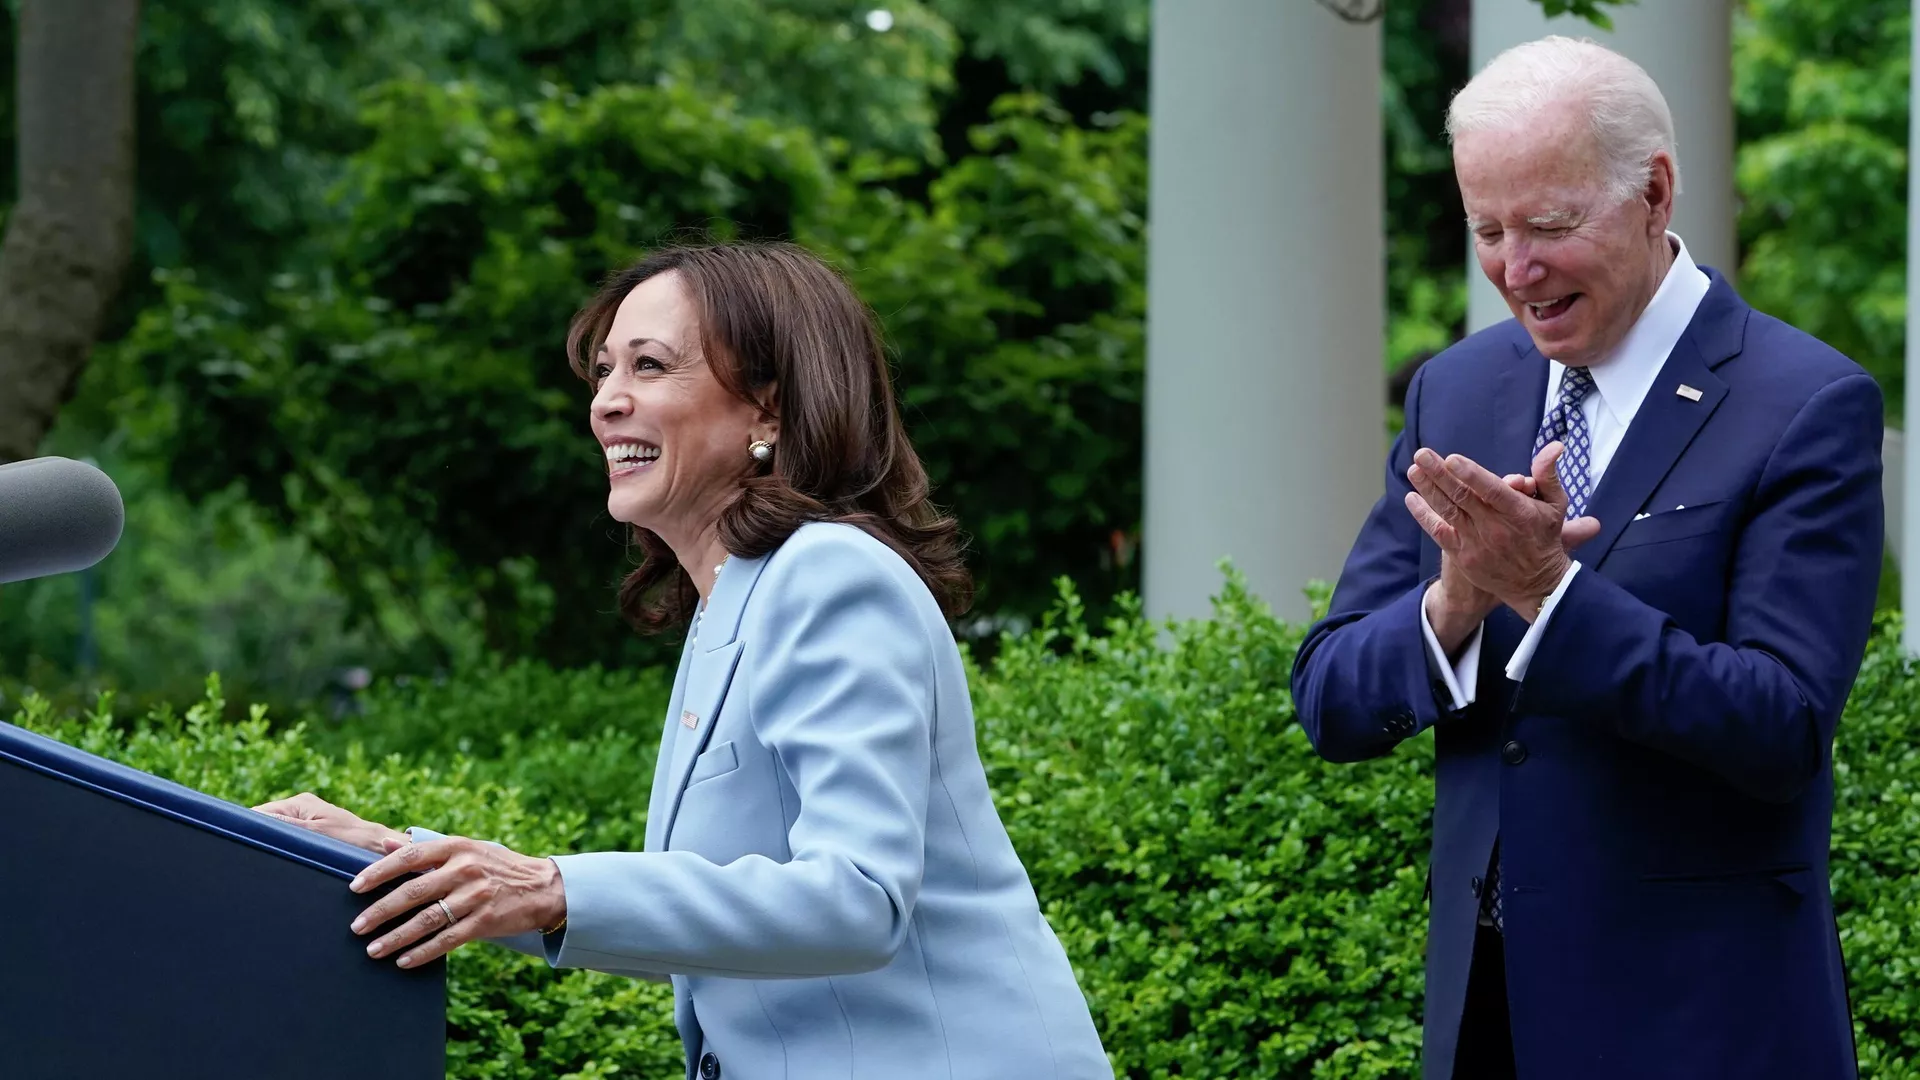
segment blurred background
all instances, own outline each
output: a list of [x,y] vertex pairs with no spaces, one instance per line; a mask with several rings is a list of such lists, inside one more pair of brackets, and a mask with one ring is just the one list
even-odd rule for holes
[[[0,410],[0,458],[55,454],[96,460],[123,487],[129,524],[117,552],[92,572],[0,588],[0,687],[78,701],[105,686],[141,702],[191,699],[217,669],[232,700],[270,703],[281,715],[346,711],[371,681],[450,674],[509,658],[564,669],[652,664],[662,646],[633,638],[613,614],[613,584],[629,565],[619,529],[605,515],[603,465],[586,429],[588,395],[560,351],[567,318],[601,278],[660,240],[702,235],[794,238],[837,261],[884,320],[912,433],[945,500],[972,535],[980,603],[960,630],[990,652],[999,630],[1029,625],[1069,577],[1096,619],[1139,585],[1151,8],[1147,0],[407,0],[144,0],[133,40],[134,168],[124,176],[132,242],[85,350],[39,362],[62,388],[54,418]],[[1750,302],[1829,341],[1881,375],[1898,423],[1904,338],[1909,4],[1743,0],[1732,5],[1740,287]],[[1446,99],[1469,76],[1470,0],[1392,0],[1367,14],[1381,19],[1387,318],[1378,382],[1390,430],[1410,366],[1464,334],[1467,315],[1465,236],[1441,126]],[[14,202],[21,133],[44,101],[113,74],[20,64],[19,0],[0,7],[0,197]],[[41,20],[81,18],[87,5],[40,4]],[[1548,11],[1610,7],[1545,0]]]

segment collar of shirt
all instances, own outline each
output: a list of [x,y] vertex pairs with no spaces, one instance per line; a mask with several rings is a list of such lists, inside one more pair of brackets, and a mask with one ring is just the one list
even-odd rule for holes
[[[1679,342],[1710,286],[1710,279],[1696,266],[1679,235],[1668,231],[1667,236],[1675,249],[1675,258],[1651,301],[1613,352],[1589,367],[1600,402],[1621,429],[1629,426],[1671,352]],[[1557,400],[1565,366],[1558,361],[1550,361],[1546,407],[1549,411]]]

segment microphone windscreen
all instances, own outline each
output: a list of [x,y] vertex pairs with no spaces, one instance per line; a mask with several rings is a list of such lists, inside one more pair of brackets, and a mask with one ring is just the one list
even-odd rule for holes
[[62,457],[44,457],[0,465],[0,584],[84,569],[97,563],[114,549],[124,527],[124,509],[119,490],[106,474],[91,465]]

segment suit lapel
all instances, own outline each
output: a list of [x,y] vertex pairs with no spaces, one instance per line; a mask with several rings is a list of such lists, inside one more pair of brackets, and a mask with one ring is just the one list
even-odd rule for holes
[[765,558],[729,558],[709,599],[707,609],[688,648],[689,656],[684,691],[667,723],[675,732],[671,757],[664,779],[666,786],[657,838],[661,850],[670,842],[674,821],[695,759],[708,745],[744,645],[737,635],[746,602],[765,563]]
[[664,719],[661,743],[656,759],[655,775],[650,790],[645,842],[647,851],[664,850],[662,826],[666,819],[670,788],[669,781],[680,727],[677,720],[685,697],[687,680],[694,651],[693,642],[684,643],[670,696],[667,713]]
[[1713,371],[1742,350],[1746,321],[1751,310],[1717,271],[1703,266],[1710,282],[1708,291],[1643,401],[1585,511],[1601,522],[1601,533],[1573,554],[1582,563],[1598,570],[1621,534],[1649,499],[1727,395],[1727,385]]
[[1473,458],[1496,475],[1529,474],[1531,467],[1532,447],[1542,423],[1549,368],[1548,363],[1529,342],[1523,346],[1517,344],[1498,372],[1498,383],[1487,399],[1494,406],[1490,415],[1483,418],[1483,427],[1489,442],[1482,455]]
[[[1682,337],[1654,382],[1587,506],[1586,515],[1599,519],[1601,532],[1573,554],[1580,562],[1599,569],[1623,530],[1649,499],[1727,394],[1726,384],[1709,369],[1690,334]],[[1679,393],[1683,385],[1699,391],[1698,401]]]

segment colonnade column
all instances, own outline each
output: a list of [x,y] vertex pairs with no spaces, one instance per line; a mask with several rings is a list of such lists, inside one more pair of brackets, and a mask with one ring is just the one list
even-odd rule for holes
[[1215,563],[1229,556],[1282,618],[1306,615],[1303,587],[1313,578],[1333,580],[1382,482],[1384,462],[1384,193],[1380,86],[1381,34],[1379,22],[1353,22],[1316,0],[1213,0],[1153,5],[1143,598],[1151,615],[1204,616],[1222,581]]

